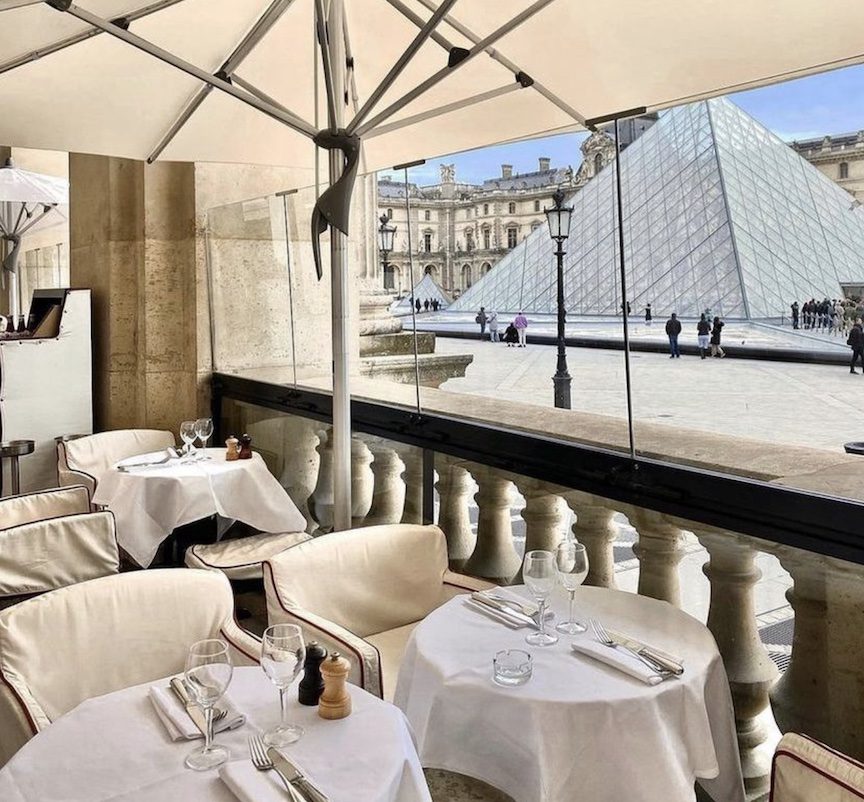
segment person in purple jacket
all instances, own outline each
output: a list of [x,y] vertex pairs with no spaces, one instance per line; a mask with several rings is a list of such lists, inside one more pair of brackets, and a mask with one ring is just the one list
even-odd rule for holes
[[528,326],[528,322],[522,311],[519,311],[513,323],[518,333],[519,341],[519,347],[526,347],[526,331]]

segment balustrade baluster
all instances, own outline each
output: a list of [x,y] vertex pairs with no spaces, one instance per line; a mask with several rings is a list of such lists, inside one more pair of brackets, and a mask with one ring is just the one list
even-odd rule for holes
[[398,449],[401,458],[405,466],[404,476],[405,492],[405,500],[401,522],[411,524],[423,524],[422,514],[423,506],[423,465],[422,450],[413,446],[401,445]]
[[469,512],[469,502],[473,481],[471,476],[459,461],[441,454],[436,454],[436,469],[438,476],[436,487],[439,497],[439,508],[438,525],[443,531],[447,540],[450,566],[453,570],[461,571],[476,546],[476,537],[471,527]]
[[317,429],[321,426],[312,420],[292,415],[286,415],[281,418],[281,444],[282,470],[280,482],[305,518],[307,522],[306,531],[311,532],[318,526],[309,508],[309,498],[317,484],[319,468],[319,455],[316,449],[318,442]]
[[362,526],[371,507],[374,489],[374,476],[371,466],[373,459],[372,452],[361,438],[354,436],[351,441],[351,489],[352,511],[352,528]]
[[[515,479],[520,493],[524,496],[526,503],[521,515],[525,523],[525,552],[533,550],[545,550],[554,552],[565,535],[564,528],[566,524],[565,515],[566,505],[560,495],[552,491],[549,486],[537,480],[520,477]],[[522,584],[522,568],[521,563],[513,580],[514,584]]]
[[371,469],[374,476],[374,488],[371,506],[365,521],[365,525],[395,524],[401,521],[405,500],[405,485],[402,479],[404,464],[392,446],[386,441],[379,438],[367,438],[367,443],[373,455]]
[[321,534],[331,531],[333,527],[334,492],[333,479],[333,451],[328,429],[320,429],[317,434],[319,443],[316,449],[319,456],[319,467],[316,485],[308,500],[308,508],[317,526],[313,531],[313,534]]
[[479,488],[475,496],[479,511],[476,547],[465,565],[465,573],[493,580],[508,584],[520,567],[520,558],[513,545],[511,514],[513,487],[511,481],[494,469],[472,463],[469,468]]
[[625,513],[639,535],[638,541],[632,549],[640,562],[638,592],[643,595],[667,601],[680,607],[680,583],[678,571],[678,565],[683,556],[683,534],[680,528],[673,524],[670,519],[660,513],[627,505]]
[[569,491],[564,494],[564,499],[576,516],[576,520],[572,527],[572,533],[575,539],[585,546],[589,561],[589,572],[585,581],[586,585],[615,588],[614,569],[614,543],[618,535],[618,527],[614,521],[615,510],[608,506],[607,501],[580,491]]

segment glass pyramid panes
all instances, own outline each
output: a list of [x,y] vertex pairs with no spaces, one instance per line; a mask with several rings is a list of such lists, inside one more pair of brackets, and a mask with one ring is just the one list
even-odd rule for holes
[[[622,154],[622,184],[628,299],[635,311],[650,302],[657,314],[697,315],[706,308],[729,318],[769,318],[787,314],[791,301],[840,296],[840,281],[859,281],[864,274],[856,255],[864,253],[864,211],[850,209],[852,198],[766,129],[727,100],[717,99],[672,109]],[[612,315],[620,304],[615,217],[615,167],[611,164],[571,199],[574,215],[565,261],[565,302],[569,314]],[[555,252],[545,226],[535,231],[449,308],[468,312],[482,305],[502,311],[555,312]]]

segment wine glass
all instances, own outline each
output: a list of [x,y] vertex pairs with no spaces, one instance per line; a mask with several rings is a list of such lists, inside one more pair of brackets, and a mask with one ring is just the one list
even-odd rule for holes
[[196,438],[196,422],[193,420],[185,420],[180,425],[180,436],[184,444],[184,457],[188,458],[192,455],[194,441]]
[[190,696],[204,710],[206,723],[205,744],[188,755],[185,761],[186,766],[197,771],[207,770],[220,765],[228,759],[230,753],[226,747],[213,744],[213,707],[222,696],[230,683],[233,667],[227,644],[219,639],[207,639],[195,643],[191,646],[186,660],[185,679]]
[[287,723],[287,690],[299,674],[305,659],[305,645],[300,627],[292,624],[277,624],[267,628],[263,634],[261,666],[268,678],[279,689],[281,715],[280,724],[263,735],[263,740],[271,746],[280,747],[288,745],[298,740],[303,734],[303,727]]
[[546,609],[549,597],[557,582],[557,572],[555,556],[552,552],[543,550],[534,550],[526,553],[523,566],[523,576],[526,587],[539,605],[539,631],[526,635],[526,640],[529,644],[537,646],[547,646],[558,642],[558,636],[552,633],[546,633]]
[[205,451],[207,442],[212,434],[214,428],[212,418],[200,418],[195,421],[194,426],[195,433],[197,438],[201,444],[201,459],[209,459]]
[[584,582],[588,572],[588,557],[584,545],[574,541],[565,541],[558,545],[556,552],[556,561],[559,580],[569,595],[569,615],[567,621],[559,623],[556,627],[557,631],[566,634],[576,634],[586,631],[586,625],[574,619],[574,602],[576,589]]

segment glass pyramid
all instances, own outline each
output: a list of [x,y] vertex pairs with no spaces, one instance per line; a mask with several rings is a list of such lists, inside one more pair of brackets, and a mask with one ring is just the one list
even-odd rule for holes
[[[841,297],[840,282],[864,280],[864,210],[852,207],[852,197],[733,103],[722,98],[682,106],[668,112],[621,155],[627,295],[634,312],[650,302],[657,315],[698,316],[705,308],[730,319],[769,319],[787,315],[791,301]],[[575,210],[565,260],[565,306],[570,315],[613,315],[621,304],[615,211],[615,167],[612,163],[569,200]],[[449,307],[455,311],[471,311],[482,305],[505,312],[555,313],[555,261],[553,244],[545,226],[537,229]]]

